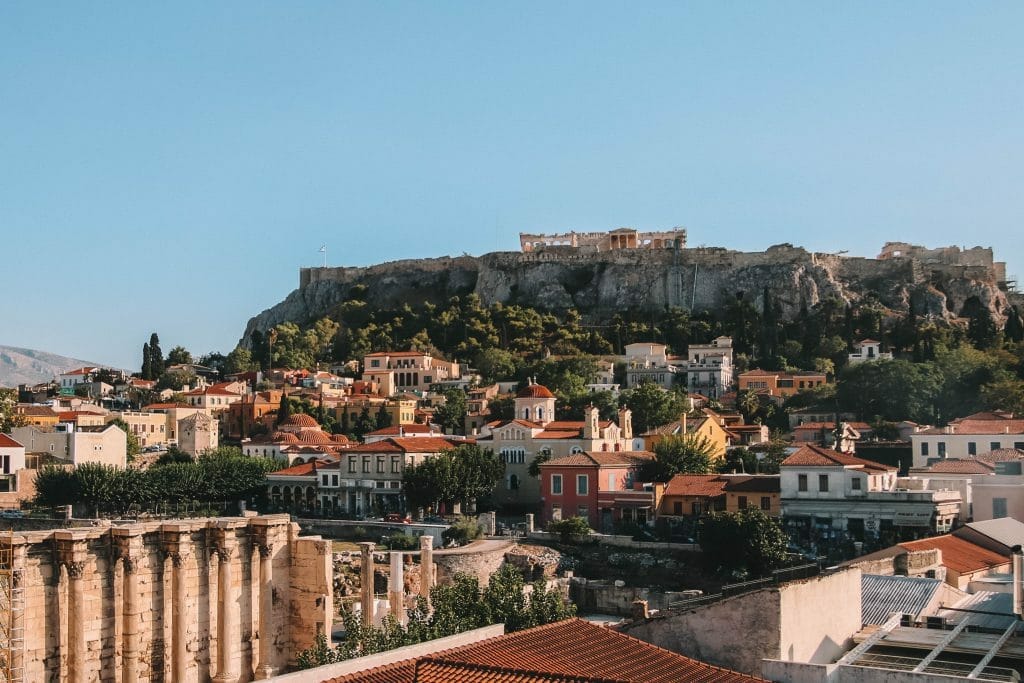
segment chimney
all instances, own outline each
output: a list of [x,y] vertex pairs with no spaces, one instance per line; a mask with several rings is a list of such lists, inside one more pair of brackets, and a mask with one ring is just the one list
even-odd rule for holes
[[1013,591],[1013,612],[1020,618],[1024,610],[1024,554],[1021,545],[1015,545],[1012,549]]

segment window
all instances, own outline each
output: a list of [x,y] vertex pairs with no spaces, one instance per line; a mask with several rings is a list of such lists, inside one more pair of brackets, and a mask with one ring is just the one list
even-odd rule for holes
[[577,507],[577,516],[581,517],[585,519],[589,519],[589,510],[587,505],[581,505]]
[[552,474],[551,477],[551,491],[552,495],[562,495],[562,474]]
[[325,474],[323,475],[322,476],[322,485],[324,486],[328,486],[329,482],[329,475]]
[[1024,450],[1024,442],[1014,442],[1014,449],[1020,450]]
[[589,479],[588,475],[577,475],[577,495],[584,495],[588,494],[589,484]]
[[993,510],[992,515],[994,519],[1004,518],[1007,517],[1007,498],[993,498],[992,502]]
[[998,450],[1001,446],[1000,447],[1000,442],[996,441],[990,443],[990,450],[995,451],[993,450]]
[[394,475],[401,472],[401,461],[399,456],[392,456],[391,461],[391,471]]
[[673,515],[678,516],[682,516],[683,512],[683,504],[680,500],[673,503]]
[[973,456],[977,455],[977,443],[972,441],[967,443],[967,449],[968,455]]
[[946,457],[946,442],[938,442],[937,447],[937,453],[940,458]]
[[762,511],[770,511],[771,507],[771,498],[768,496],[762,496],[760,499],[760,507]]
[[353,474],[357,472],[357,460],[354,456],[348,459],[348,472]]
[[377,456],[376,461],[376,473],[385,473],[385,458],[382,456]]
[[826,474],[821,474],[818,478],[818,488],[819,492],[828,492],[829,488],[829,476]]
[[374,360],[371,360],[371,367],[375,368],[379,368],[380,366],[380,361],[376,359],[372,359]]
[[608,486],[608,490],[615,490],[616,488],[615,481],[616,483],[616,477],[614,473],[609,473],[607,478]]
[[808,490],[808,478],[806,474],[798,474],[798,491],[805,492]]
[[748,501],[747,496],[738,496],[738,507],[741,511],[748,507]]
[[369,456],[363,456],[362,461],[362,473],[369,473],[371,464]]
[[515,474],[510,474],[508,481],[508,490],[519,490],[519,477]]
[[854,477],[851,482],[851,486],[852,490],[856,491],[860,491],[862,486],[862,479],[859,477]]
[[929,443],[925,442],[921,442],[921,455],[924,456],[928,456],[929,454]]

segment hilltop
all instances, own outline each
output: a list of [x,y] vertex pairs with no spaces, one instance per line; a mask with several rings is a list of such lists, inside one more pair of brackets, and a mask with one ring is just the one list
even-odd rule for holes
[[606,318],[618,312],[662,311],[671,306],[693,311],[716,311],[740,296],[760,308],[766,288],[776,298],[781,320],[793,320],[804,306],[809,309],[830,298],[852,306],[872,298],[895,315],[904,315],[913,303],[916,314],[949,321],[964,314],[965,307],[986,307],[996,321],[1002,321],[1014,295],[1005,281],[1005,265],[993,261],[991,249],[977,248],[962,251],[954,247],[932,250],[891,242],[877,259],[811,252],[788,244],[774,246],[763,252],[742,252],[719,248],[684,248],[589,250],[571,246],[552,246],[521,252],[497,252],[484,255],[405,260],[364,267],[307,268],[300,271],[300,285],[285,300],[249,320],[242,341],[244,345],[254,330],[264,331],[281,322],[307,323],[327,314],[358,291],[367,304],[384,310],[443,303],[451,297],[475,293],[484,305],[514,303],[557,312],[575,308],[586,319]]
[[35,384],[52,380],[58,374],[76,368],[95,364],[85,361],[37,350],[0,345],[0,387],[16,387],[20,384]]

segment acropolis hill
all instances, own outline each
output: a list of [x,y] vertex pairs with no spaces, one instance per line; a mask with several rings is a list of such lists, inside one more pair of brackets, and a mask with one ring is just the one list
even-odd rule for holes
[[959,316],[965,303],[975,297],[1000,321],[1010,297],[1017,297],[1005,273],[1005,264],[994,260],[991,248],[929,248],[898,242],[886,243],[876,259],[813,252],[784,243],[760,252],[743,252],[715,247],[686,248],[686,229],[645,233],[623,228],[604,233],[520,234],[521,251],[397,261],[366,267],[301,268],[299,287],[282,302],[249,320],[244,337],[284,321],[306,322],[327,314],[359,285],[365,286],[367,304],[389,310],[430,301],[438,304],[456,295],[477,294],[484,304],[517,303],[557,311],[575,307],[586,317],[597,318],[628,310],[648,310],[674,306],[696,311],[717,309],[741,292],[758,305],[765,286],[778,298],[784,317],[794,317],[805,303],[810,308],[829,296],[852,304],[871,293],[895,313],[904,313],[913,297],[918,314],[950,319]]

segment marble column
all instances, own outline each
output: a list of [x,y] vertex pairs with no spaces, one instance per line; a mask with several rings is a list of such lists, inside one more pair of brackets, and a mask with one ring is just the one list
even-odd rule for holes
[[218,633],[217,658],[217,673],[213,680],[217,683],[233,683],[238,680],[239,674],[235,669],[236,665],[234,654],[236,649],[238,610],[236,590],[233,585],[232,558],[237,545],[228,528],[222,532],[215,552],[219,562],[218,581],[218,610],[217,629]]
[[390,612],[393,618],[400,624],[404,624],[406,616],[404,606],[404,564],[403,566],[404,554],[401,552],[390,552],[390,572],[388,590],[388,595]]
[[373,552],[376,544],[370,542],[359,542],[361,557],[361,608],[362,612],[361,619],[364,626],[369,626],[373,624],[374,608],[374,563]]
[[256,679],[261,680],[268,679],[277,674],[276,668],[272,664],[273,655],[272,648],[274,627],[273,620],[273,545],[267,541],[257,545],[260,559],[259,566],[260,577],[259,586],[259,658],[256,670]]
[[433,537],[424,533],[420,538],[420,559],[421,563],[420,594],[427,600],[429,606],[430,592],[433,586],[434,575],[433,566]]
[[189,557],[187,545],[179,541],[168,554],[173,567],[172,592],[172,666],[173,681],[185,681],[187,676],[188,630],[188,611],[187,570],[185,565]]
[[67,648],[68,683],[85,683],[87,677],[86,646],[85,633],[87,610],[85,605],[84,574],[87,552],[85,539],[76,537],[73,532],[63,530],[56,532],[58,555],[59,561],[66,571],[68,629]]
[[139,602],[138,587],[139,580],[138,573],[141,549],[129,539],[119,539],[119,551],[121,558],[123,574],[122,635],[122,670],[124,683],[139,683],[139,674],[140,634],[142,609]]

